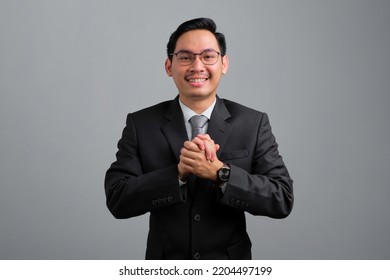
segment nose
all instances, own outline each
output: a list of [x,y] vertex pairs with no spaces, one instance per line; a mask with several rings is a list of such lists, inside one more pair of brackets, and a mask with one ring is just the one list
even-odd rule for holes
[[191,69],[192,71],[199,70],[197,71],[204,69],[204,65],[201,59],[200,55],[195,55],[194,61],[193,61],[191,65]]

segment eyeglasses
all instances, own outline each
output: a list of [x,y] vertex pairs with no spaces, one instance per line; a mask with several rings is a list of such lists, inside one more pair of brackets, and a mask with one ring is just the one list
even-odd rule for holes
[[200,59],[204,65],[214,65],[218,60],[220,54],[221,53],[211,49],[206,49],[208,50],[205,50],[200,53],[193,53],[189,51],[185,50],[182,50],[170,55],[174,55],[176,56],[178,61],[181,65],[186,66],[191,65],[195,60],[197,55],[199,55]]

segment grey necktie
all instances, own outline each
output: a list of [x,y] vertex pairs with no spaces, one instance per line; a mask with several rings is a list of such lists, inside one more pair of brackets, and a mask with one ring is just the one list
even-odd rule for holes
[[205,124],[207,123],[208,119],[206,116],[200,115],[193,115],[195,116],[191,117],[189,121],[190,121],[192,128],[192,139],[196,137],[199,134],[204,134],[206,133],[205,128]]

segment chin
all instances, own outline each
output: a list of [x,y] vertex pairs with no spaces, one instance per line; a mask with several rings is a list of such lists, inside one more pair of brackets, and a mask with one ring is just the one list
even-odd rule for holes
[[211,93],[203,93],[195,92],[197,93],[192,93],[188,96],[194,99],[202,100],[205,99],[209,98],[214,95]]

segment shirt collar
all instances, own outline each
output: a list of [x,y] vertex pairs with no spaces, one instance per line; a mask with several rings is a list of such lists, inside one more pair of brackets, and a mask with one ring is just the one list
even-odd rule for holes
[[[180,99],[179,98],[179,103],[182,111],[183,113],[185,123],[186,122],[188,122],[191,117],[198,114],[191,109],[183,103],[182,103]],[[205,116],[210,120],[212,112],[214,108],[216,103],[216,98],[213,103],[204,111],[200,114]]]

